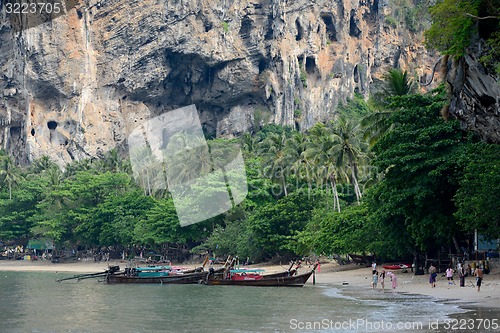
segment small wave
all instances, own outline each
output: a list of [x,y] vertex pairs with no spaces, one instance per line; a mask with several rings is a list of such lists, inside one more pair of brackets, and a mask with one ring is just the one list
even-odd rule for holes
[[336,288],[328,287],[323,291],[323,293],[324,295],[330,297],[342,299],[357,301],[360,301],[360,299],[350,296],[346,295],[342,293],[342,290]]

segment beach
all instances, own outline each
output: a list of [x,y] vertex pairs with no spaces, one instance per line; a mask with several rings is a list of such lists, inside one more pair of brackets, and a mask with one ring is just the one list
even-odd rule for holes
[[[425,295],[433,297],[449,303],[455,303],[463,307],[471,306],[476,307],[495,308],[500,309],[500,275],[498,271],[485,275],[480,293],[474,285],[475,277],[466,277],[466,287],[459,287],[459,280],[456,273],[454,279],[455,284],[449,285],[443,273],[438,275],[436,288],[432,288],[428,281],[429,275],[415,275],[409,271],[405,274],[400,270],[391,271],[397,276],[398,286],[395,290],[391,289],[391,282],[388,276],[385,281],[385,290],[381,289],[380,282],[377,289],[373,290],[371,284],[372,278],[371,269],[352,264],[340,266],[334,263],[323,263],[316,274],[315,279],[317,284],[328,284],[334,286],[341,286],[345,290],[351,289],[369,294],[370,293],[392,292]],[[126,261],[113,260],[109,262],[94,262],[52,263],[48,261],[21,261],[0,261],[0,271],[35,272],[52,272],[56,274],[63,274],[72,273],[77,274],[101,272],[113,265],[119,265],[122,269],[128,265]],[[254,268],[264,268],[267,273],[278,272],[288,268],[288,265],[257,264],[243,267]],[[200,266],[200,264],[180,264],[181,267],[192,268]],[[305,265],[299,269],[299,273],[303,273],[309,270],[311,266]],[[310,278],[308,284],[313,283]],[[383,268],[378,268],[379,272]]]
[[444,273],[440,273],[437,278],[436,288],[432,288],[429,282],[429,275],[415,275],[409,271],[406,273],[395,271],[391,271],[397,276],[398,286],[394,291],[391,287],[391,280],[387,276],[385,280],[385,290],[383,291],[379,282],[378,287],[375,291],[371,285],[372,277],[371,268],[359,268],[351,270],[333,271],[336,268],[327,267],[321,268],[321,272],[316,275],[316,282],[337,285],[341,285],[345,288],[365,289],[366,293],[375,292],[384,292],[388,293],[395,292],[413,294],[425,295],[438,298],[449,303],[455,303],[463,307],[472,306],[476,307],[495,308],[500,309],[500,274],[496,272],[485,275],[480,293],[475,286],[475,277],[466,277],[466,287],[460,287],[458,276],[456,273],[454,279],[455,284],[449,285]]

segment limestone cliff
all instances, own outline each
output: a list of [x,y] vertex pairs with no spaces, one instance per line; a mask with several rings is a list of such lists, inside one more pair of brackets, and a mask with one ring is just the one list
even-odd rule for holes
[[417,73],[424,81],[436,58],[423,48],[421,35],[410,32],[397,22],[389,23],[388,16],[394,13],[387,0],[83,0],[73,2],[66,14],[27,29],[15,29],[4,10],[0,15],[0,112],[1,146],[23,164],[46,154],[62,165],[74,159],[97,156],[117,145],[125,145],[127,137],[134,127],[151,117],[185,105],[196,104],[207,133],[219,136],[233,136],[252,129],[257,122],[273,122],[305,129],[319,120],[331,116],[337,104],[357,92],[367,95],[388,68],[398,66]]
[[466,54],[458,60],[453,61],[449,60],[447,65],[450,69],[447,74],[447,80],[451,88],[451,101],[449,110],[451,115],[460,120],[464,129],[476,132],[484,141],[492,143],[500,143],[500,82],[497,74],[493,71],[488,71],[481,63],[480,59],[485,51],[483,43],[479,41],[475,41],[472,46],[468,49]]

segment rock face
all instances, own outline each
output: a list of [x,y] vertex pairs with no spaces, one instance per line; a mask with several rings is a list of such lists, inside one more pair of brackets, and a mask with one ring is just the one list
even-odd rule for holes
[[449,110],[451,114],[460,120],[464,128],[478,133],[484,141],[494,143],[500,143],[500,83],[497,77],[487,71],[481,64],[479,60],[480,55],[478,50],[469,49],[467,54],[456,63],[452,63],[448,66],[453,69],[448,73],[447,78],[452,90],[452,97]]
[[0,14],[0,131],[0,143],[21,165],[47,154],[61,166],[76,158],[95,157],[116,146],[126,144],[127,135],[145,120],[173,109],[195,103],[207,134],[217,136],[235,136],[266,122],[293,126],[302,130],[325,118],[331,117],[338,103],[358,92],[366,96],[389,68],[398,66],[415,72],[425,80],[436,58],[434,54],[428,54],[422,44],[422,37],[388,23],[386,16],[391,14],[390,0],[99,0],[83,0],[72,4],[66,14],[47,22],[21,31],[13,29],[4,10]]

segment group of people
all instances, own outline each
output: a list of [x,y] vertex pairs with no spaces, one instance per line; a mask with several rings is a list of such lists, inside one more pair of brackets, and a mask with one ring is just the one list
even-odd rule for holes
[[[476,282],[477,290],[479,293],[484,276],[484,271],[479,266],[472,272],[470,264],[466,269],[460,262],[457,266],[457,270],[459,277],[460,283],[460,287],[465,287],[465,277],[469,276],[473,274],[476,278]],[[429,269],[429,282],[432,288],[436,287],[436,283],[437,271],[436,267],[431,262]],[[453,277],[455,272],[451,266],[446,270],[446,277],[448,281],[448,285],[455,284]]]
[[377,286],[379,282],[380,282],[382,290],[385,290],[385,280],[386,276],[390,278],[391,282],[391,285],[392,289],[396,289],[398,285],[397,278],[397,277],[394,273],[390,271],[386,273],[383,269],[380,274],[375,267],[377,266],[376,262],[372,262],[372,288],[377,290]]

